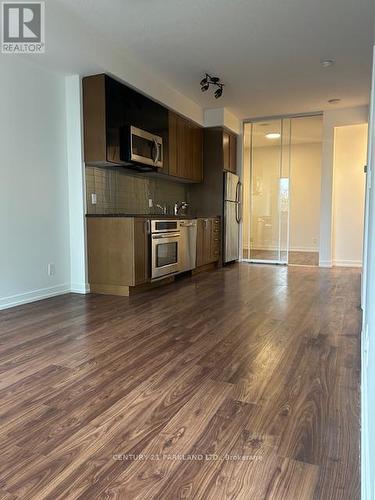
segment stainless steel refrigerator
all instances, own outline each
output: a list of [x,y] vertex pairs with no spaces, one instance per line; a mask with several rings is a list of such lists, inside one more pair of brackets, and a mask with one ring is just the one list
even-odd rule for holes
[[224,175],[224,254],[224,264],[239,259],[239,232],[242,213],[241,201],[242,194],[241,183],[238,176],[229,172],[225,172]]

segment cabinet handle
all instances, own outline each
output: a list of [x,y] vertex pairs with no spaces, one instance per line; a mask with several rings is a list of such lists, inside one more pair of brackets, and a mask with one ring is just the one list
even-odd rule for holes
[[145,223],[145,230],[146,234],[150,234],[150,220],[146,220]]

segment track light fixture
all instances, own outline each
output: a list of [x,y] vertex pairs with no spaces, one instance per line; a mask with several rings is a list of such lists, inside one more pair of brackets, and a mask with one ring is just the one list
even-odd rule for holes
[[206,73],[204,78],[203,78],[200,83],[202,93],[203,92],[207,91],[209,89],[210,85],[213,85],[217,87],[217,88],[214,93],[214,97],[217,99],[221,97],[223,93],[223,90],[224,84],[220,82],[220,78],[216,77],[213,77]]

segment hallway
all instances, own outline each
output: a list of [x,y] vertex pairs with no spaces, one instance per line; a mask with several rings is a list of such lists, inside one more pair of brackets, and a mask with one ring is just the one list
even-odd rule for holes
[[359,426],[360,270],[347,268],[333,269],[237,264],[128,298],[93,295],[85,296],[70,294],[0,312],[1,430],[0,497],[8,499],[73,498],[139,498],[172,499],[176,498],[270,500],[355,500],[359,498]]

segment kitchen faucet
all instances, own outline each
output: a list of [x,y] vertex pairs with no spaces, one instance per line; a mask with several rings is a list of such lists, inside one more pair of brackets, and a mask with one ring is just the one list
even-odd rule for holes
[[156,204],[156,207],[160,209],[162,214],[165,215],[167,214],[167,206],[165,203],[164,205]]
[[189,203],[185,202],[186,201],[182,201],[180,202],[176,202],[174,206],[174,215],[180,215],[180,211],[183,210],[183,211],[187,209],[189,207]]

